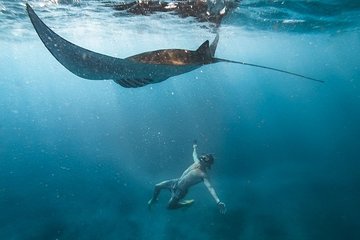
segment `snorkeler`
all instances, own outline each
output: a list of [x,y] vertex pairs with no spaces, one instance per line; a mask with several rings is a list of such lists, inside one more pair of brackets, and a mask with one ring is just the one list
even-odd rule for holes
[[167,209],[176,209],[189,206],[195,201],[193,200],[185,200],[181,201],[186,195],[190,187],[203,181],[205,185],[216,202],[219,209],[220,213],[225,214],[226,212],[226,206],[218,197],[215,190],[210,183],[208,179],[207,170],[211,168],[211,166],[214,162],[214,158],[212,154],[203,154],[198,159],[197,150],[196,152],[197,146],[196,142],[194,142],[193,147],[193,157],[194,163],[187,168],[183,173],[180,178],[168,180],[162,182],[155,185],[153,196],[147,203],[150,210],[152,206],[157,200],[161,190],[164,189],[169,189],[171,192],[171,197],[168,203]]

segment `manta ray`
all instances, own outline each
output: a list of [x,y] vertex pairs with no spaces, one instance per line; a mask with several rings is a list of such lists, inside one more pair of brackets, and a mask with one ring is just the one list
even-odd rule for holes
[[36,31],[44,45],[50,52],[63,66],[74,74],[82,78],[92,80],[112,80],[123,87],[128,88],[136,88],[151,84],[158,83],[172,77],[192,71],[205,65],[224,62],[239,64],[263,68],[284,73],[319,82],[324,82],[319,80],[294,73],[274,68],[253,64],[243,62],[224,59],[214,57],[219,39],[219,33],[210,45],[208,39],[195,50],[177,49],[165,49],[141,53],[136,55],[125,58],[117,58],[94,52],[76,45],[68,41],[61,37],[49,28],[36,14],[29,4],[26,4],[26,8],[31,21]]

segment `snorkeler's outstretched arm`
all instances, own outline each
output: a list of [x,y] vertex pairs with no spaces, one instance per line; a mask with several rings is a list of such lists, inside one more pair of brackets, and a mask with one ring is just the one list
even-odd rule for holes
[[215,190],[212,186],[207,177],[204,177],[204,183],[205,185],[208,189],[210,193],[216,202],[218,207],[221,214],[225,214],[226,212],[226,205],[222,202],[220,200]]
[[197,142],[198,141],[194,140],[193,147],[193,159],[195,163],[199,163],[199,161],[197,153]]

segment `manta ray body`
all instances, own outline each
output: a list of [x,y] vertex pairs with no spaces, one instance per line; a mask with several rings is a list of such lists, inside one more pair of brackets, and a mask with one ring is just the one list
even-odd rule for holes
[[219,38],[218,33],[211,45],[207,39],[197,50],[175,49],[166,49],[147,52],[124,58],[117,58],[94,52],[76,45],[68,41],[61,37],[49,28],[36,14],[29,4],[26,4],[26,8],[31,21],[38,35],[45,46],[50,52],[63,66],[76,75],[82,78],[93,80],[105,80],[110,79],[122,86],[126,88],[135,88],[147,85],[161,82],[171,77],[186,73],[194,70],[204,65],[220,62],[226,62],[246,65],[268,69],[285,73],[316,81],[323,82],[312,78],[278,69],[258,65],[218,58],[214,57]]

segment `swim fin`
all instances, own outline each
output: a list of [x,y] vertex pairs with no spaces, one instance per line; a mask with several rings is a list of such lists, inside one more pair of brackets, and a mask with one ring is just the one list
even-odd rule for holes
[[192,205],[195,201],[196,200],[191,199],[189,200],[184,200],[180,202],[179,201],[179,205],[181,205],[181,207],[188,207]]

